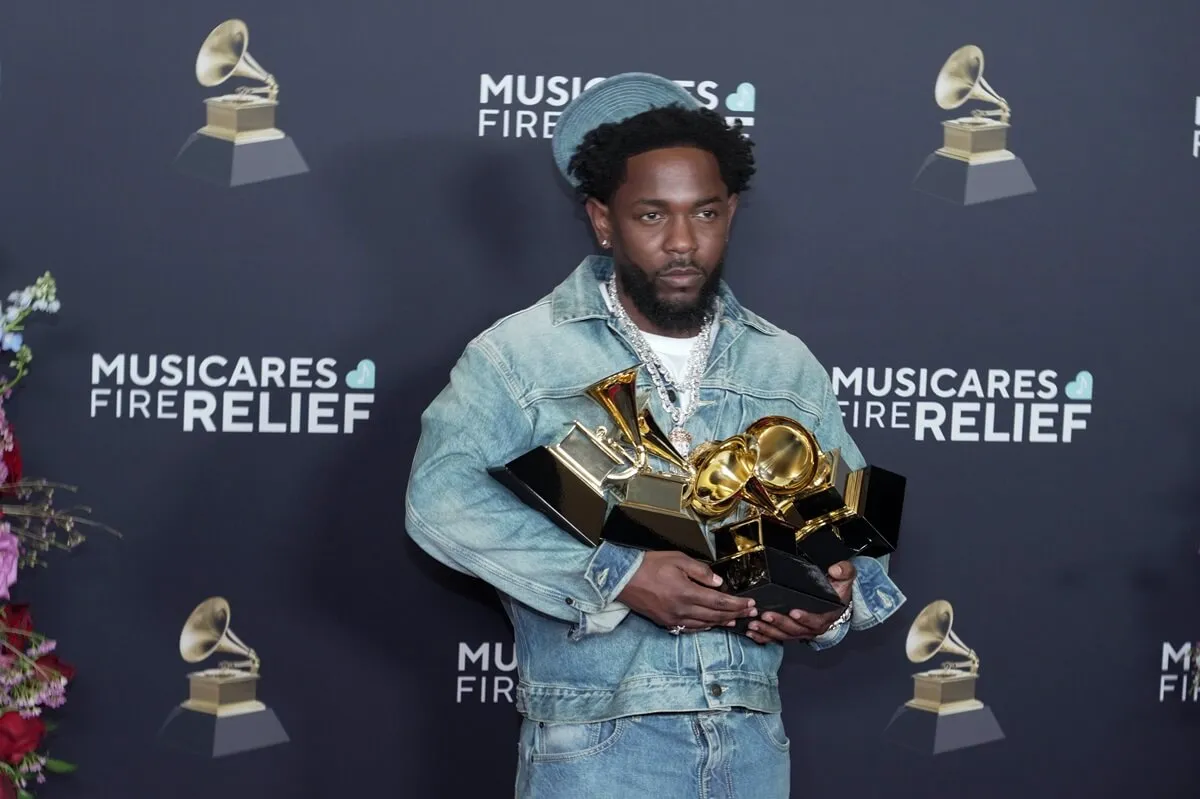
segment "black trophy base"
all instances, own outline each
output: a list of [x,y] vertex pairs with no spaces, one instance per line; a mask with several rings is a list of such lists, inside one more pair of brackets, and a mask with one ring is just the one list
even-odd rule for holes
[[878,467],[870,466],[863,470],[862,494],[864,498],[862,512],[836,523],[842,540],[859,555],[877,558],[894,553],[898,546],[906,487],[906,477]]
[[934,755],[995,742],[1005,737],[990,707],[947,714],[939,714],[902,705],[896,712],[884,732],[885,739],[893,745],[924,754]]
[[167,718],[158,734],[158,739],[168,747],[204,757],[216,758],[264,748],[289,742],[289,738],[273,710],[269,708],[241,714],[221,717],[176,706]]
[[611,509],[602,529],[602,538],[612,543],[646,550],[663,551],[680,551],[694,558],[710,563],[715,556],[700,524],[689,518],[626,505],[616,505]]
[[[717,561],[711,568],[722,577],[725,589],[737,596],[754,599],[759,618],[766,612],[786,614],[795,609],[817,614],[844,611],[846,606],[833,588],[825,571],[805,560],[783,551],[767,547],[759,551],[745,554],[729,561]],[[739,619],[735,627],[727,629],[744,634],[751,619]],[[746,579],[748,575],[757,572],[757,579]]]
[[502,466],[489,469],[489,474],[528,506],[540,512],[560,528],[581,542],[593,547],[599,546],[602,540],[601,532],[608,514],[608,499],[602,494],[598,494],[568,468],[545,447],[537,447]]
[[175,159],[174,166],[178,171],[193,178],[222,187],[233,187],[287,177],[308,172],[308,167],[293,140],[288,136],[278,139],[237,144],[200,133],[194,133],[188,139]]
[[987,163],[971,164],[934,153],[927,157],[914,180],[913,189],[958,205],[968,206],[1036,192],[1036,188],[1020,157]]

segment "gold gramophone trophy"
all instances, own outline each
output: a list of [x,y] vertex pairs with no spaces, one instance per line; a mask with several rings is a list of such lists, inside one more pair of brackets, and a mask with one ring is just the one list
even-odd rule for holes
[[934,97],[939,107],[946,110],[957,109],[970,100],[984,101],[998,107],[987,110],[974,109],[970,116],[943,121],[943,146],[927,157],[914,181],[915,189],[961,205],[971,205],[1034,192],[1036,188],[1021,159],[1008,149],[1011,109],[1007,101],[995,92],[983,77],[984,57],[980,47],[968,44],[952,53],[941,69],[935,82]]
[[236,76],[261,82],[262,86],[241,86],[233,93],[205,99],[207,122],[188,139],[175,161],[175,167],[194,177],[225,186],[243,185],[308,172],[308,167],[293,140],[276,126],[279,87],[275,78],[252,57],[248,49],[249,28],[242,20],[230,19],[215,27],[201,46],[195,65],[196,80],[204,87],[215,87]]
[[[489,474],[529,506],[540,511],[562,529],[592,547],[606,541],[646,549],[675,549],[704,560],[712,560],[712,550],[702,521],[684,501],[690,482],[688,461],[676,451],[646,408],[638,408],[636,385],[641,366],[635,366],[604,378],[583,392],[603,410],[613,429],[601,424],[591,428],[576,420],[560,441],[534,449],[498,467],[489,468]],[[678,473],[653,468],[651,454],[674,466]]]
[[219,757],[288,742],[288,737],[275,713],[257,698],[260,661],[254,650],[244,644],[230,628],[231,610],[228,602],[219,596],[206,600],[196,607],[184,624],[179,643],[180,654],[187,663],[199,663],[219,651],[247,658],[238,662],[220,662],[217,667],[189,673],[189,698],[173,710],[159,732],[159,737],[174,747],[213,757]]
[[[794,609],[823,614],[846,607],[828,579],[829,566],[861,555],[876,557],[896,551],[906,480],[902,476],[872,465],[852,471],[836,449],[823,453],[814,435],[796,420],[781,416],[766,416],[754,422],[744,432],[720,443],[708,442],[697,448],[695,458],[705,463],[700,475],[718,465],[715,476],[698,481],[714,514],[741,502],[746,517],[712,531],[717,558],[713,566],[731,593],[754,597],[759,611],[789,612]],[[743,630],[749,621],[742,619],[734,629]]]
[[935,754],[989,743],[1005,737],[991,709],[975,696],[979,670],[979,658],[953,631],[953,608],[947,600],[937,600],[924,608],[911,626],[906,643],[906,652],[910,662],[923,663],[940,653],[964,657],[964,661],[943,663],[940,668],[914,674],[914,696],[896,711],[884,735],[895,744],[925,753]]

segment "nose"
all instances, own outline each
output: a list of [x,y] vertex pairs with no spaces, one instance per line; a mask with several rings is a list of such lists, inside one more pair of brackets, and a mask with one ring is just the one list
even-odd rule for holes
[[675,217],[669,224],[664,243],[664,250],[675,255],[689,255],[695,252],[699,246],[689,218],[685,217],[681,218]]

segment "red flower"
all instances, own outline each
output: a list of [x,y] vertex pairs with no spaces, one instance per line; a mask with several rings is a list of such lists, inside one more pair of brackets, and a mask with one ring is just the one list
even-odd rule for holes
[[73,666],[58,659],[57,654],[51,653],[37,658],[35,662],[38,667],[52,672],[56,672],[69,681],[75,676],[76,670]]
[[37,749],[45,732],[45,725],[40,717],[23,718],[18,711],[11,711],[0,716],[0,757],[11,764],[17,764],[27,754]]
[[7,776],[0,778],[0,799],[17,799],[16,788]]
[[19,482],[22,476],[22,462],[18,440],[14,434],[13,439],[13,446],[12,450],[3,452],[2,457],[3,462],[9,472],[5,482],[10,484]]
[[[32,632],[33,624],[28,604],[11,604],[0,609],[0,623],[11,629],[26,632]],[[24,653],[29,645],[29,636],[10,631],[7,635],[7,643]],[[0,654],[12,654],[9,650],[4,649]]]

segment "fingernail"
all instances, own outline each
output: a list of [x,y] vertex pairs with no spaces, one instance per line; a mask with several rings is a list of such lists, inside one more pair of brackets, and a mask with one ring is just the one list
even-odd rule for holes
[[714,574],[713,577],[713,584],[716,585],[720,585],[721,583],[721,577],[718,575]]
[[751,608],[750,615],[751,617],[755,617],[759,614],[756,608]]
[[798,621],[801,617],[801,612],[797,610],[790,611],[791,618]]
[[725,626],[729,627],[733,627],[736,626],[736,620],[727,623]]
[[752,622],[749,626],[749,629],[757,632],[760,628],[758,624],[756,622]]

